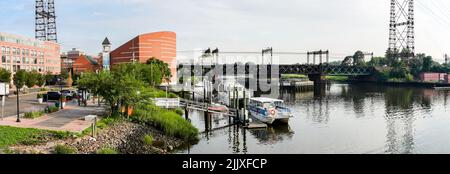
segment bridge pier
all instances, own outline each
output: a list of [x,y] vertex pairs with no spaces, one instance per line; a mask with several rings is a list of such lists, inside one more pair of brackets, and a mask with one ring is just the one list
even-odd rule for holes
[[308,76],[311,82],[312,81],[313,81],[315,86],[317,86],[319,84],[324,84],[326,81],[325,76],[321,74],[312,74],[308,75]]

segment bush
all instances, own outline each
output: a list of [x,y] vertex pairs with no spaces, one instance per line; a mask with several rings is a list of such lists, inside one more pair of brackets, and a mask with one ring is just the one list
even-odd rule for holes
[[42,111],[36,111],[32,112],[29,112],[25,113],[24,117],[27,118],[32,119],[40,117],[44,115],[44,112]]
[[46,88],[41,88],[40,90],[41,92],[45,92],[49,90]]
[[57,145],[55,148],[55,154],[75,154],[77,153],[77,149],[74,148],[69,146],[63,145]]
[[411,74],[407,74],[405,78],[406,81],[409,82],[413,82],[414,80],[414,76]]
[[42,94],[37,94],[37,97],[38,99],[43,98],[44,95]]
[[161,130],[167,135],[176,137],[181,138],[185,140],[197,140],[199,135],[198,129],[194,127],[191,123],[186,120],[173,111],[165,110],[153,105],[146,105],[144,106],[140,106],[136,109],[134,114],[132,118],[138,122],[152,125]]
[[143,138],[143,140],[145,144],[150,146],[153,145],[153,137],[150,135],[145,135]]
[[184,111],[182,109],[178,108],[174,110],[174,112],[181,116],[185,115],[184,114]]
[[98,154],[104,154],[104,155],[108,154],[112,155],[113,154],[117,154],[119,153],[115,150],[111,148],[103,148],[99,150],[95,153]]
[[46,110],[47,110],[47,113],[53,113],[59,111],[59,108],[55,106],[48,106]]

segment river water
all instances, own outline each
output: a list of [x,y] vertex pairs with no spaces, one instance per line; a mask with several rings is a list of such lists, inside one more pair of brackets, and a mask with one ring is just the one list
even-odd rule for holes
[[[219,129],[202,134],[199,143],[178,153],[203,154],[350,154],[403,154],[416,153],[420,154],[437,153],[450,153],[450,91],[408,87],[390,87],[373,84],[329,84],[315,88],[280,89],[281,97],[293,111],[296,116],[290,120],[289,125],[283,125],[262,129],[248,130],[235,126]],[[192,111],[190,115],[193,124],[204,132],[205,127],[218,128],[228,124],[228,118],[214,115],[208,125],[202,112]]]

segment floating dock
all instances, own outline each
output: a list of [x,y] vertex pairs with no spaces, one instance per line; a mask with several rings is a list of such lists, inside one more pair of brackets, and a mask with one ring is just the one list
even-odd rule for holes
[[245,126],[243,126],[247,129],[252,129],[267,128],[268,126],[268,125],[264,123],[256,122],[251,122],[253,123],[249,123],[249,125]]

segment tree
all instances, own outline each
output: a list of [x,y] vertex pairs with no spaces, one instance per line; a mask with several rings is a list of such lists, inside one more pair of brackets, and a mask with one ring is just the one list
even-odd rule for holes
[[353,65],[362,66],[364,66],[365,65],[364,58],[365,55],[364,54],[362,51],[357,51],[353,56]]
[[20,70],[18,71],[17,71],[14,77],[14,85],[19,89],[24,87],[27,79],[27,72],[24,70]]
[[389,64],[389,60],[387,58],[383,57],[374,57],[366,64],[369,66],[379,67],[388,66]]
[[47,84],[52,84],[54,80],[55,76],[56,75],[54,75],[50,72],[46,72],[46,74],[44,75],[46,83]]
[[40,74],[36,71],[35,70],[31,72],[26,72],[26,81],[25,83],[27,87],[31,88],[35,86],[36,84],[37,86],[38,79]]
[[38,85],[40,87],[44,87],[46,83],[46,79],[44,75],[40,74],[39,73],[37,77],[37,81],[36,85]]
[[413,52],[412,54],[411,50],[405,48],[399,53],[400,59],[405,62],[406,62],[411,58],[413,57]]
[[11,72],[8,71],[4,69],[0,68],[0,82],[9,83],[11,80]]
[[387,65],[391,66],[400,60],[397,59],[399,59],[399,55],[398,50],[392,50],[388,49],[386,52],[386,56],[385,56],[388,60],[389,64]]
[[170,83],[170,80],[172,77],[171,71],[169,67],[169,64],[165,62],[155,58],[156,57],[153,57],[148,60],[147,59],[147,64],[152,65],[156,65],[157,69],[161,71],[162,75],[162,79],[167,83]]
[[345,58],[342,63],[344,65],[351,65],[352,63],[353,56],[352,58],[352,56],[349,56],[345,57]]
[[411,74],[415,76],[416,77],[418,77],[421,72],[422,72],[423,66],[423,58],[422,58],[419,56],[418,56],[414,58],[409,61],[409,66]]
[[422,72],[430,72],[432,67],[433,61],[431,56],[427,56],[423,59],[423,63]]

